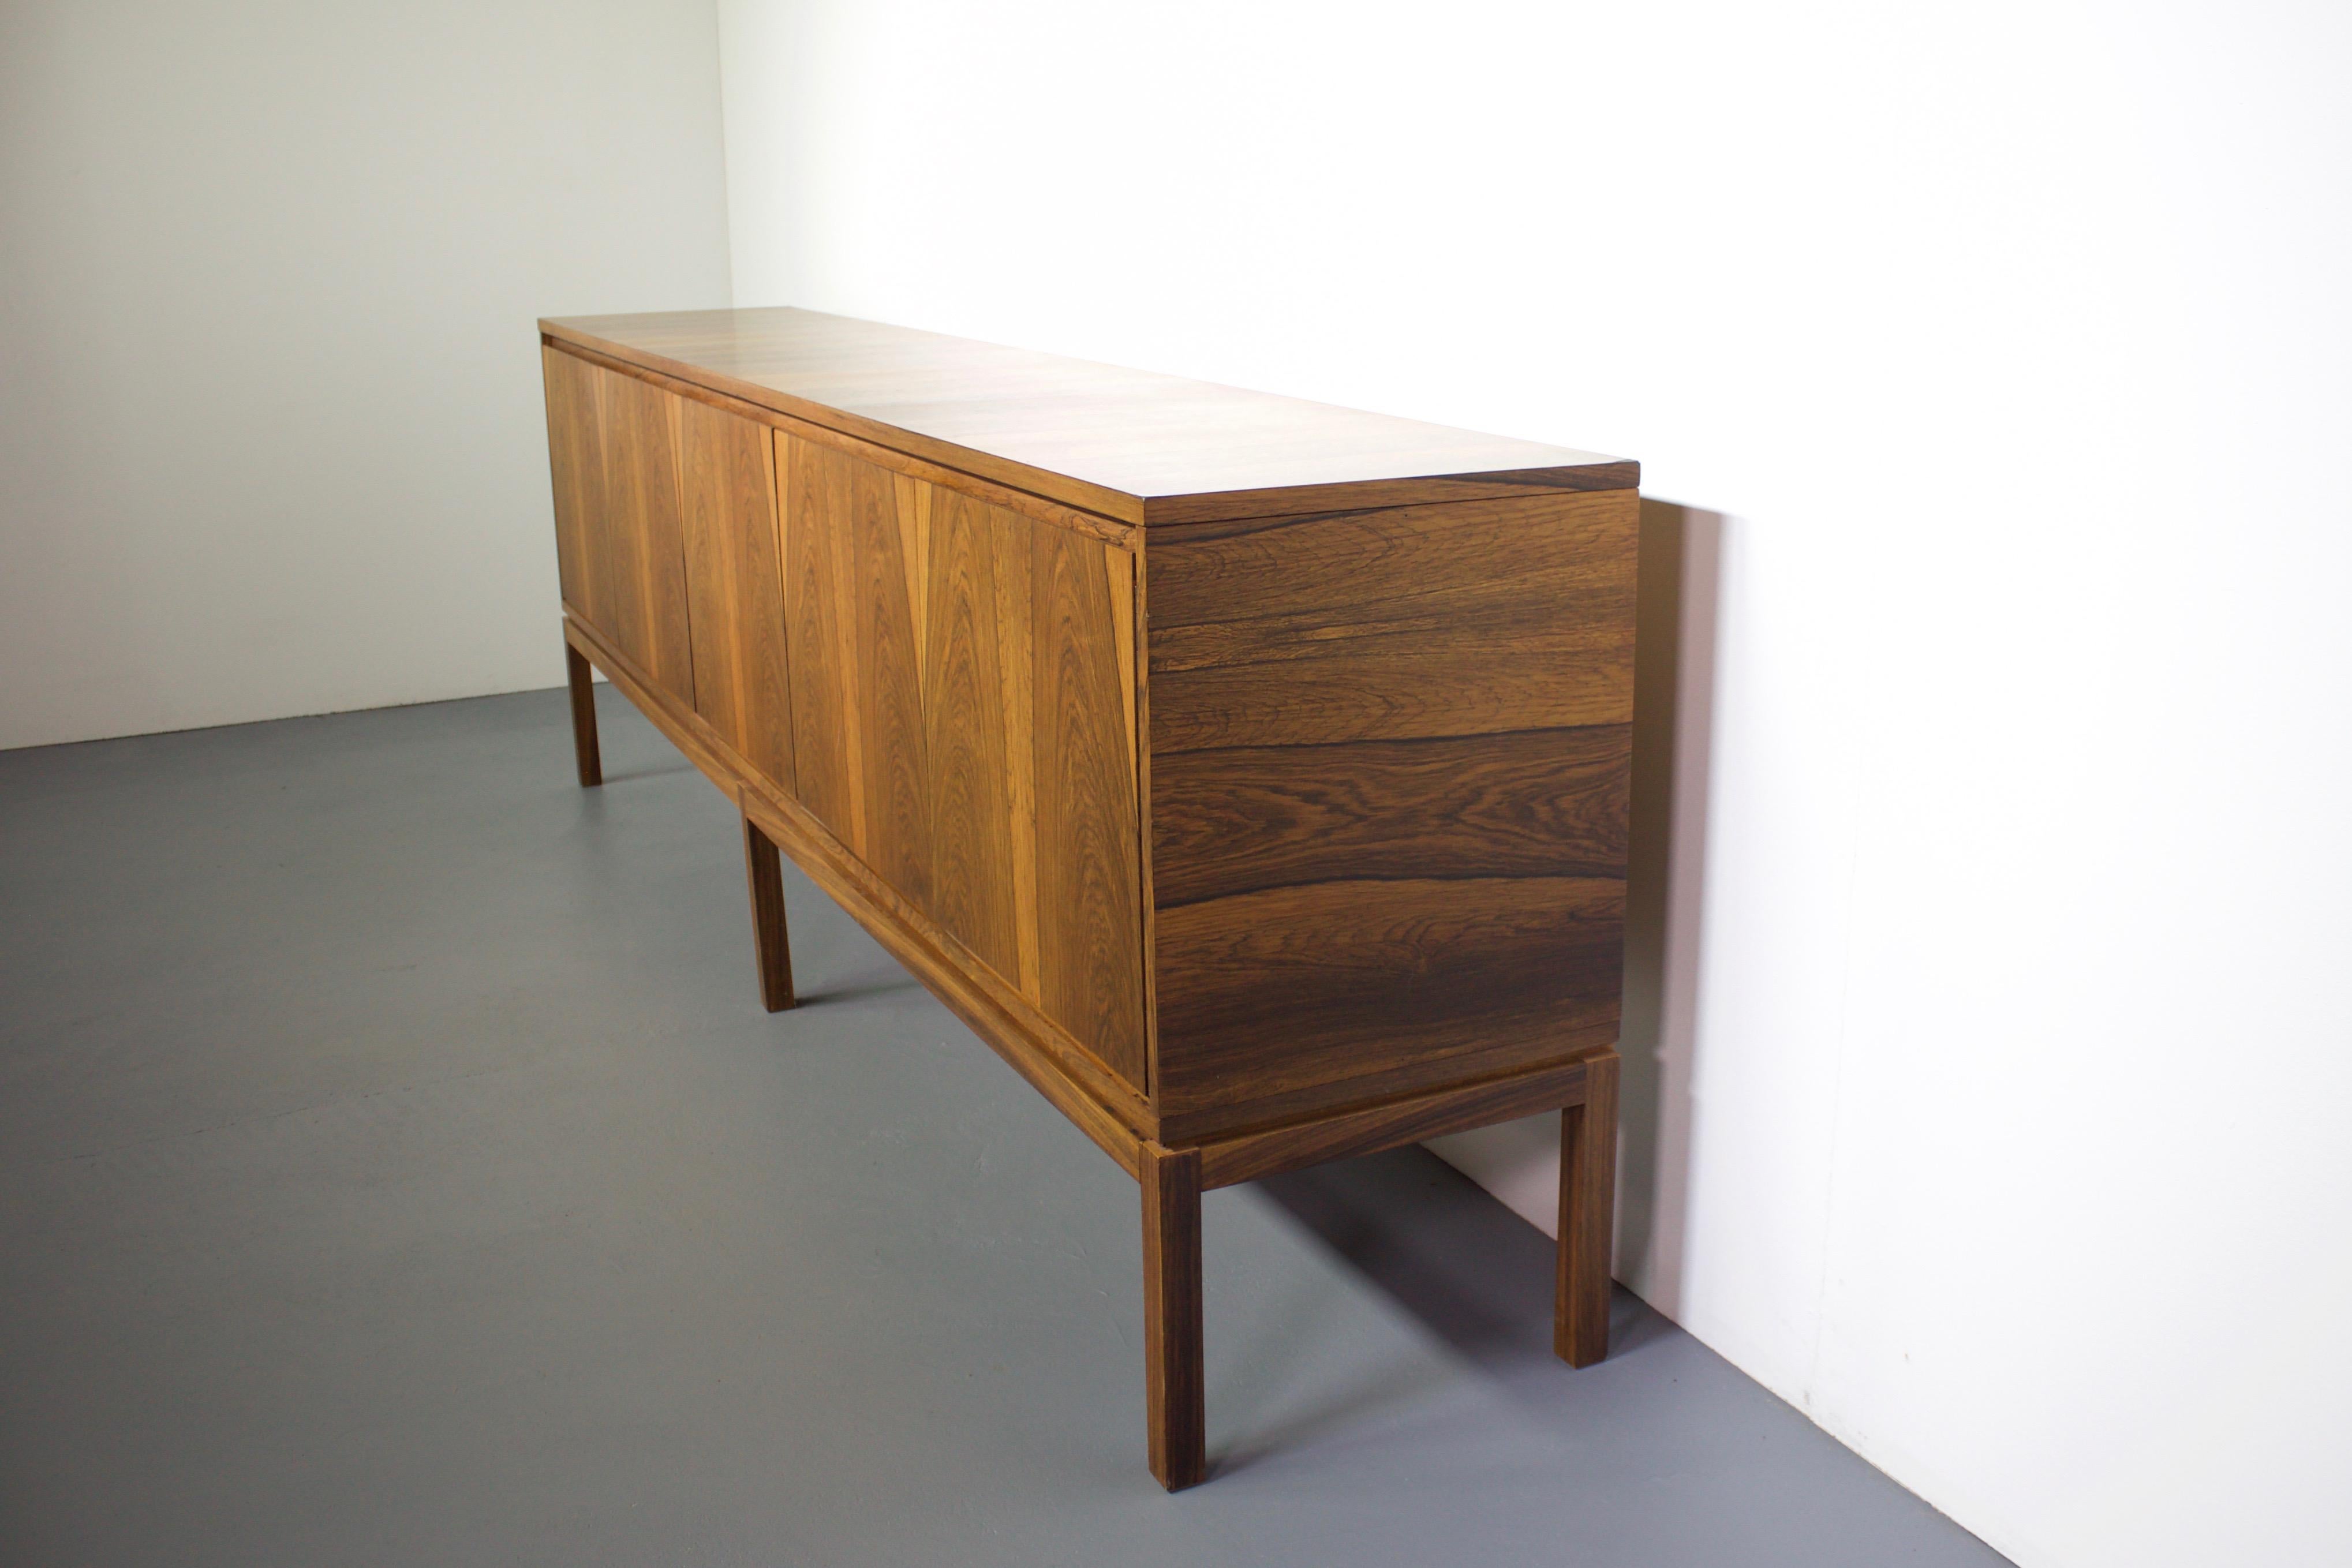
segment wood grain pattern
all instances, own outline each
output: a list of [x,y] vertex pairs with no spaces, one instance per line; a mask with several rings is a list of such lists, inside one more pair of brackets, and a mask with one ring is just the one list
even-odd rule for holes
[[731,799],[750,768],[719,735],[673,695],[659,689],[646,672],[583,619],[567,613],[563,632],[568,644],[610,678],[613,686],[651,720],[697,769]]
[[852,508],[855,464],[846,455],[778,434],[775,446],[784,497],[781,528],[784,542],[785,615],[795,772],[795,796],[855,853],[866,854],[864,767],[858,680],[853,536],[845,522]]
[[[925,608],[928,623],[925,711],[934,855],[931,915],[975,955],[1036,999],[1035,824],[1029,704],[1027,525],[952,492],[940,494],[932,519]],[[1002,620],[1009,614],[1023,633],[1008,640]]]
[[752,915],[754,951],[763,1009],[771,1013],[792,1009],[796,1001],[793,977],[778,847],[746,814],[742,821],[748,886]]
[[[1036,598],[1034,579],[1034,554],[1026,529],[1000,509],[989,508],[994,629],[1005,740],[1003,750],[1005,806],[1011,828],[1011,894],[1017,940],[1018,971],[1006,971],[1026,998],[1041,1004],[1044,998],[1040,950],[1042,926],[1038,880],[1039,843],[1056,825],[1041,821],[1038,815],[1035,697]],[[1143,1078],[1133,1074],[1124,1081],[1140,1090]]]
[[1211,1105],[1252,1103],[1310,1087],[1344,1092],[1347,1080],[1396,1070],[1411,1087],[1485,1075],[1565,1055],[1594,1029],[1614,1027],[1622,966],[1622,879],[1513,878],[1314,883],[1276,888],[1157,911],[1155,956],[1159,968],[1160,1053],[1151,1087],[1162,1116]]
[[1602,1360],[1607,1354],[1618,1108],[1619,1058],[1612,1052],[1591,1061],[1584,1097],[1563,1113],[1555,1321],[1555,1352],[1572,1366],[1583,1367]]
[[1290,1124],[1208,1143],[1202,1146],[1203,1187],[1221,1187],[1339,1159],[1354,1157],[1536,1113],[1581,1100],[1586,1092],[1586,1063],[1578,1061],[1381,1103],[1339,1115]]
[[1198,1149],[1171,1150],[1148,1144],[1142,1148],[1139,1171],[1142,1209],[1149,1464],[1152,1473],[1171,1492],[1198,1484],[1206,1478],[1201,1225],[1202,1158]]
[[1360,607],[1422,601],[1472,612],[1489,584],[1508,583],[1525,598],[1559,610],[1570,598],[1622,591],[1630,517],[1639,510],[1636,497],[1603,493],[1530,496],[1434,506],[1344,510],[1294,517],[1252,518],[1156,531],[1150,537],[1153,559],[1165,576],[1154,584],[1154,620],[1160,626],[1185,626],[1320,613],[1344,625]]
[[691,402],[678,402],[687,585],[697,710],[763,773],[789,790],[795,784],[772,444],[766,428]]
[[1336,505],[1398,505],[1557,490],[1632,488],[1639,478],[1634,465],[1589,453],[800,310],[779,308],[541,320],[544,335],[902,452],[1133,524],[1321,510]]
[[1139,529],[1137,525],[1067,505],[803,419],[720,391],[567,340],[560,350],[569,359],[640,378],[672,393],[814,444],[830,446],[855,457],[964,495],[995,507],[1133,549]]
[[1153,613],[1150,642],[1154,756],[1198,748],[1300,744],[1627,723],[1631,715],[1636,503],[1630,492],[1381,511],[1183,530],[1152,544]]
[[568,692],[578,779],[583,788],[599,787],[602,783],[601,760],[591,668],[586,659],[567,642],[565,647]]
[[1141,1186],[1151,1469],[1172,1490],[1203,1479],[1200,1229],[1201,1190],[1565,1104],[1556,1343],[1578,1365],[1605,1354],[1630,737],[1635,517],[1630,464],[787,310],[542,324],[559,559],[581,779],[597,778],[590,660],[740,807],[762,1001],[792,1002],[779,851],[794,860]]
[[785,492],[786,610],[801,799],[865,861],[1127,1085],[1145,1087],[1133,690],[1118,651],[1134,646],[1130,557],[1095,538],[1053,528],[789,434],[778,439]]
[[766,794],[754,783],[740,797],[742,809],[824,891],[1028,1082],[1132,1176],[1139,1171],[1140,1141],[1135,1128],[1137,1108],[1086,1090],[1033,1029],[1013,1015],[969,967],[960,962],[826,828],[797,802]]
[[541,348],[562,601],[593,621],[603,618],[603,600],[596,570],[604,548],[602,536],[605,527],[604,465],[597,394],[597,369],[552,347]]
[[664,688],[691,703],[694,677],[685,572],[678,425],[679,400],[633,378],[601,371],[594,371],[605,467],[602,569],[598,574],[604,592],[597,622]]
[[1630,726],[1174,753],[1155,759],[1150,792],[1155,895],[1161,909],[1268,888],[1307,883],[1446,877],[1622,877],[1626,862]]
[[1133,1174],[1137,1138],[1156,1124],[1149,1105],[1133,1088],[1111,1074],[1060,1027],[1008,988],[860,860],[815,815],[761,779],[700,716],[653,685],[645,672],[583,622],[567,614],[564,624],[566,641],[610,677],[614,687],[802,868],[1034,1086]]
[[1138,807],[1127,718],[1133,692],[1120,689],[1115,650],[1123,632],[1116,601],[1132,601],[1127,558],[1095,541],[1069,534],[1033,529],[1032,585],[1035,616],[1033,651],[1040,985],[1043,1006],[1118,1074],[1148,1091],[1142,1008]]
[[1633,496],[1599,493],[1222,523],[1152,534],[1148,673],[1153,874],[1154,1097],[1165,1136],[1219,1125],[1218,1115],[1301,1113],[1570,1058],[1613,1030],[1622,970],[1636,508]]
[[854,459],[850,461],[846,512],[836,518],[803,517],[809,529],[836,521],[846,524],[854,569],[855,689],[861,741],[866,859],[919,907],[930,906],[932,851],[926,735],[922,708],[923,661],[915,584],[922,578],[928,488]]

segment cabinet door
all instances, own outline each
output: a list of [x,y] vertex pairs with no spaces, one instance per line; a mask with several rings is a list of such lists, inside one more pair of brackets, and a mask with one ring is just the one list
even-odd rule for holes
[[900,496],[897,475],[834,448],[779,434],[776,445],[785,479],[786,617],[799,798],[843,842],[918,907],[929,907],[930,858],[917,608],[921,591],[908,566],[923,558],[918,528],[928,514],[927,497]]
[[566,605],[667,690],[690,705],[695,691],[682,533],[679,447],[679,399],[659,388],[542,346],[562,595]]
[[542,356],[562,601],[576,613],[602,630],[607,623],[602,611],[604,593],[596,569],[601,561],[604,510],[604,465],[597,394],[598,368],[549,346],[543,346]]
[[1028,520],[943,489],[935,499],[929,535],[925,708],[935,855],[932,914],[940,925],[1034,1003],[1042,997],[1039,938],[1030,540]]
[[647,382],[594,367],[604,460],[604,497],[602,558],[593,571],[602,591],[599,627],[660,686],[691,706],[695,695],[684,559],[678,431],[681,399]]
[[961,946],[1133,1087],[1144,1088],[1139,833],[1135,776],[1132,561],[1123,551],[866,462],[831,446],[780,435],[788,635],[799,798],[849,847]]
[[769,780],[788,792],[795,786],[772,446],[769,428],[692,400],[682,400],[679,418],[686,579],[690,618],[694,701],[697,711]]
[[1033,523],[1028,527],[1033,618],[1034,747],[1037,821],[1039,998],[1042,1007],[1109,1067],[1139,1089],[1145,1087],[1139,824],[1135,758],[1133,558],[1100,541],[1066,530]]

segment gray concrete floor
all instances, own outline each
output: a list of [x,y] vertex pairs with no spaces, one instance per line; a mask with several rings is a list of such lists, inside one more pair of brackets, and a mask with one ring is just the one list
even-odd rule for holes
[[1211,1196],[1205,1220],[1211,1484],[1170,1498],[1143,1469],[1137,1189],[805,882],[786,871],[803,1009],[772,1018],[758,1010],[736,824],[723,800],[617,697],[603,694],[607,787],[574,788],[562,693],[544,693],[0,755],[0,1563],[1116,1563],[1987,1564],[2002,1560],[1622,1291],[1610,1361],[1573,1374],[1549,1355],[1549,1243],[1431,1156],[1411,1150]]

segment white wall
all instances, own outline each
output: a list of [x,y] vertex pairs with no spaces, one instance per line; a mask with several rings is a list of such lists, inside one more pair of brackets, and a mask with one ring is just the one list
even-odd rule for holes
[[[1680,710],[1644,722],[1683,746],[1644,801],[1673,800],[1672,864],[1643,868],[1652,920],[1630,1022],[1624,1274],[1654,1301],[1884,1468],[2028,1567],[2339,1562],[2352,1530],[2342,1411],[2352,1406],[2345,1218],[2352,1210],[2352,988],[2345,984],[2352,662],[2352,12],[2323,5],[1456,5],[723,0],[720,15],[735,298],[797,303],[1634,455],[1654,497],[1651,535],[1681,549]],[[1506,1191],[1542,1190],[1505,1135],[1461,1156]]]
[[367,7],[256,0],[16,0],[0,10],[0,747],[547,685],[562,678],[534,319],[541,314],[724,305],[729,300],[715,15],[708,0],[420,0]]

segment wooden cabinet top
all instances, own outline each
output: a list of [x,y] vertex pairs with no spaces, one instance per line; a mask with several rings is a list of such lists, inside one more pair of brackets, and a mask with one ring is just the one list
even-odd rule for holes
[[1594,454],[795,308],[779,308],[541,319],[547,339],[1133,524],[1179,523],[1519,495],[1540,489],[1622,490],[1638,484],[1638,465]]

